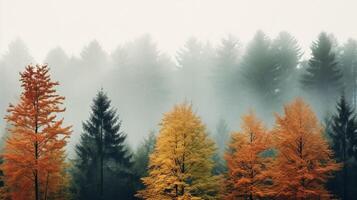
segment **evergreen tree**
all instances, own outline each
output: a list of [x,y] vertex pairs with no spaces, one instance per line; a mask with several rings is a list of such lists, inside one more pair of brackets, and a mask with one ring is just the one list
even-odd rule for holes
[[[174,68],[172,62],[168,59],[166,54],[162,53],[158,50],[157,45],[149,35],[145,35],[137,39],[118,48],[112,55],[113,70],[109,75],[106,83],[114,93],[113,100],[120,105],[127,105],[120,110],[126,117],[131,132],[142,133],[138,136],[144,137],[144,133],[148,131],[156,128],[156,122],[160,120],[161,115],[169,106],[172,83],[171,75]],[[140,121],[140,126],[136,126],[138,121]]]
[[[155,132],[150,132],[149,134],[139,146],[134,156],[134,167],[135,171],[139,178],[147,177],[149,168],[148,169],[149,163],[149,155],[153,152],[156,142],[156,137],[154,133]],[[139,188],[142,189],[142,188],[143,187]]]
[[287,32],[281,32],[278,37],[273,40],[272,45],[272,52],[274,61],[276,64],[276,76],[275,78],[277,82],[277,89],[276,91],[280,102],[284,101],[290,98],[294,95],[294,88],[296,88],[298,80],[296,74],[297,76],[297,67],[300,61],[302,55],[301,50],[296,39]]
[[301,81],[304,88],[311,92],[315,98],[320,101],[318,107],[320,112],[328,112],[333,103],[339,94],[342,86],[341,82],[342,74],[339,68],[337,63],[336,56],[333,50],[332,42],[326,33],[322,32],[319,36],[317,41],[313,43],[311,48],[312,52],[312,57],[309,61],[309,65],[306,69],[306,72],[303,76]]
[[343,73],[343,84],[347,102],[354,108],[357,106],[357,41],[352,39],[349,39],[345,45],[342,48],[339,55],[338,60],[341,67],[341,69]]
[[[8,45],[8,50],[2,55],[0,63],[0,78],[2,83],[0,86],[0,97],[1,95],[0,104],[0,115],[3,116],[5,115],[5,112],[9,102],[13,100],[12,97],[16,96],[19,91],[17,88],[18,84],[17,79],[18,81],[18,72],[23,70],[23,68],[33,61],[33,59],[29,52],[29,51],[25,43],[21,39],[17,39],[13,41]],[[0,122],[3,127],[3,122]]]
[[213,84],[215,97],[217,98],[217,103],[220,115],[226,115],[232,113],[232,108],[238,100],[239,94],[238,96],[239,91],[238,70],[239,65],[238,60],[239,55],[238,52],[238,41],[232,36],[227,37],[229,38],[222,39],[221,44],[217,50],[216,56],[213,67],[211,76]]
[[93,101],[92,110],[89,120],[83,123],[83,131],[80,142],[76,147],[77,160],[75,160],[74,181],[76,191],[75,195],[77,199],[133,199],[133,175],[130,169],[132,168],[131,155],[125,143],[126,139],[126,134],[121,129],[121,123],[115,109],[111,107],[111,102],[106,94],[101,90],[97,95]]
[[216,144],[217,148],[216,154],[214,155],[213,159],[215,163],[214,170],[213,168],[213,173],[216,175],[221,174],[226,172],[227,168],[226,163],[223,157],[224,155],[225,150],[230,138],[230,132],[227,124],[225,120],[221,119],[220,119],[217,125],[215,133],[213,136],[213,138]]
[[331,139],[332,148],[335,153],[334,155],[337,161],[343,164],[341,171],[337,172],[334,178],[331,182],[331,187],[338,197],[342,198],[344,200],[350,199],[352,200],[357,194],[355,190],[357,182],[357,173],[353,172],[357,170],[355,161],[357,153],[357,142],[357,124],[356,117],[354,111],[346,101],[345,97],[342,95],[337,105],[337,113],[332,116],[330,128],[328,130],[328,134]]
[[[244,55],[242,63],[242,76],[243,74],[242,84],[246,86],[248,94],[254,99],[258,99],[257,105],[261,105],[261,101],[267,103],[272,106],[275,106],[278,101],[278,83],[276,65],[271,49],[271,41],[262,31],[258,31],[251,42],[247,48],[246,54]],[[266,110],[266,106],[265,108],[259,108],[256,110],[261,111]]]

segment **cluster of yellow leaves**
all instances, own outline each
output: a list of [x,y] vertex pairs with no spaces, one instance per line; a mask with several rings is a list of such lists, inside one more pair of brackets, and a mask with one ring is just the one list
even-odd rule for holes
[[6,119],[11,126],[9,130],[11,136],[6,140],[5,151],[3,155],[4,161],[2,168],[6,185],[12,199],[29,199],[35,197],[35,183],[38,182],[39,199],[47,199],[49,195],[55,193],[60,188],[63,181],[63,171],[65,155],[64,149],[70,134],[70,127],[62,127],[63,119],[57,120],[57,114],[65,111],[59,106],[63,103],[64,97],[58,95],[54,88],[59,83],[51,81],[47,65],[29,65],[21,75],[21,80],[23,90],[18,105],[10,105]]
[[192,111],[191,105],[183,104],[174,107],[173,111],[166,113],[162,121],[160,131],[154,151],[150,156],[149,169],[149,176],[142,179],[146,188],[138,193],[139,197],[149,200],[184,200],[217,199],[218,185],[218,177],[212,176],[211,172],[213,167],[213,163],[212,159],[215,149],[213,141],[209,139],[206,133],[205,128],[200,119]]

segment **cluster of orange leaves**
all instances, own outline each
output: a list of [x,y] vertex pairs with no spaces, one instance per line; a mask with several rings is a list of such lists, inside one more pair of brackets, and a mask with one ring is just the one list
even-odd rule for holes
[[272,131],[268,131],[256,117],[253,112],[243,117],[242,132],[233,133],[229,148],[225,156],[227,162],[228,172],[225,181],[225,191],[224,198],[228,200],[245,199],[258,199],[267,198],[287,200],[292,199],[330,199],[331,196],[324,186],[334,171],[339,170],[340,165],[335,162],[327,141],[323,134],[323,129],[310,107],[301,99],[297,99],[284,107],[284,115],[276,115],[276,122]]
[[58,192],[66,181],[63,174],[65,166],[65,152],[64,148],[70,135],[70,127],[63,127],[63,119],[58,119],[57,114],[61,113],[66,110],[60,107],[63,103],[64,97],[58,95],[54,88],[59,83],[51,81],[47,65],[29,65],[21,75],[21,84],[23,91],[20,97],[20,101],[15,105],[9,105],[8,114],[5,118],[11,127],[9,129],[10,135],[6,142],[5,150],[2,156],[4,160],[2,168],[6,185],[6,195],[12,199],[34,199],[35,195],[35,184],[37,181],[38,189],[39,199],[46,199]]

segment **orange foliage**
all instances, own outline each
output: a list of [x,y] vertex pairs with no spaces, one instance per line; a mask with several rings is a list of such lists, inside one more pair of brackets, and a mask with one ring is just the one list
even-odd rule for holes
[[9,105],[8,114],[5,118],[11,126],[10,130],[10,136],[6,143],[4,155],[4,163],[2,166],[5,181],[12,199],[47,199],[52,194],[60,190],[62,180],[65,155],[64,149],[70,134],[70,127],[62,127],[63,119],[57,120],[57,114],[66,111],[60,107],[63,102],[64,97],[58,95],[54,88],[59,83],[51,81],[47,65],[29,65],[21,75],[21,86],[23,89],[18,105]]
[[276,125],[274,131],[274,138],[276,149],[278,154],[275,161],[274,174],[275,191],[277,199],[329,199],[330,195],[324,186],[331,173],[339,169],[339,165],[332,159],[332,152],[329,148],[327,141],[323,136],[323,130],[314,114],[308,105],[304,103],[301,99],[297,99],[292,103],[284,107],[284,116],[276,115]]
[[271,159],[261,154],[270,149],[270,140],[268,132],[261,122],[257,119],[253,113],[251,113],[243,117],[242,132],[233,133],[229,149],[225,156],[227,163],[228,170],[226,182],[226,190],[225,199],[229,200],[244,199],[260,199],[264,197],[268,197],[270,195],[269,190],[271,184],[270,163]]

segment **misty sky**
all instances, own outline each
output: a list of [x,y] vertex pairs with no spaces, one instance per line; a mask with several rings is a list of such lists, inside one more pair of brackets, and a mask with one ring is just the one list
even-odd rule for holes
[[260,29],[264,31],[270,36],[274,37],[280,31],[287,30],[298,39],[304,50],[308,49],[312,41],[316,39],[318,33],[322,30],[334,33],[342,43],[349,37],[357,38],[357,28],[356,24],[357,14],[357,1],[329,0],[302,0],[296,1],[282,0],[165,0],[0,0],[0,53],[3,54],[6,50],[9,42],[19,37],[25,41],[31,53],[37,61],[41,61],[49,50],[59,45],[70,54],[78,55],[82,47],[92,40],[97,39],[107,51],[113,50],[117,45],[136,38],[148,32],[158,44],[160,50],[174,55],[176,50],[181,47],[189,36],[195,36],[203,40],[211,40],[214,44],[229,33],[238,37],[240,41],[244,44],[251,39],[256,30]]

